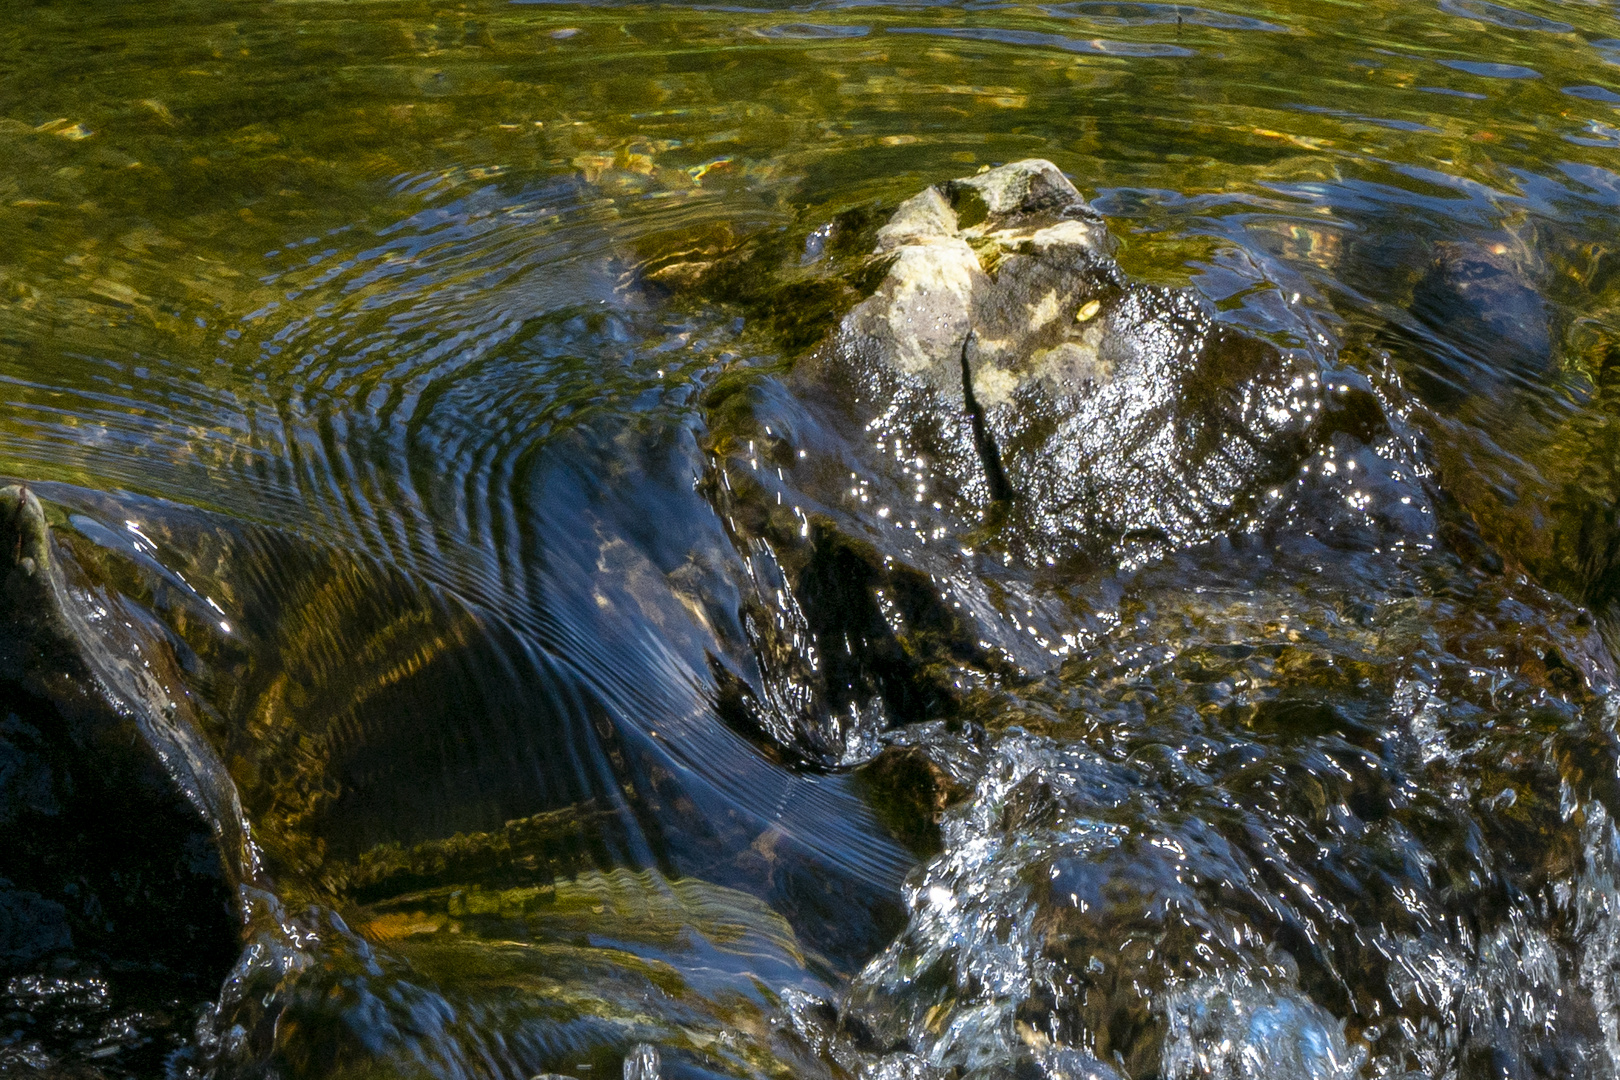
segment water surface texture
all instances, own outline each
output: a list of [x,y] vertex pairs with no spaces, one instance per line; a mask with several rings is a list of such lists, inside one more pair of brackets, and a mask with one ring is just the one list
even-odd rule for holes
[[[827,0],[798,4],[185,0],[159,5],[21,1],[0,34],[0,850],[0,1075],[38,1077],[814,1077],[896,1080],[1615,1078],[1620,1062],[1620,12],[1601,2],[958,3]],[[981,320],[948,356],[926,351],[967,328],[920,317],[941,278],[903,276],[947,248],[1007,282],[1058,282],[1029,332]],[[1050,160],[1085,199],[1000,213],[972,178],[1023,159]],[[1086,231],[1084,269],[1052,269],[1035,226]]]

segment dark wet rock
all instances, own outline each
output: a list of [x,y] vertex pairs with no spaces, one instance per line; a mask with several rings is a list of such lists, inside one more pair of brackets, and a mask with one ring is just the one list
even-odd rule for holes
[[[0,978],[9,978],[12,996],[37,983],[43,997],[28,1009],[41,1023],[23,1028],[58,1070],[92,1058],[116,1073],[166,1055],[198,1006],[214,995],[239,946],[232,888],[193,762],[183,759],[185,742],[173,736],[179,707],[158,678],[164,660],[148,641],[149,654],[110,649],[100,623],[112,621],[114,611],[70,582],[57,555],[43,506],[31,492],[16,485],[0,490],[0,865]],[[102,988],[90,1001],[50,989],[81,984]],[[92,972],[82,977],[56,972],[61,964]]]
[[[198,535],[168,532],[157,507],[133,515],[172,566],[229,609],[234,634],[194,626],[201,681],[223,713],[207,726],[238,778],[270,871],[252,902],[249,945],[184,1064],[201,1072],[302,1075],[337,1069],[411,1072],[425,1058],[429,1075],[529,1075],[544,1070],[612,1075],[629,1043],[657,1041],[670,1075],[817,1075],[776,1061],[757,954],[716,975],[707,935],[691,929],[717,899],[750,899],[693,877],[754,891],[781,914],[862,956],[894,931],[893,893],[851,880],[845,865],[805,857],[805,837],[847,859],[843,830],[873,837],[883,882],[897,880],[905,855],[868,817],[841,777],[799,785],[714,721],[697,678],[688,689],[669,653],[717,576],[680,540],[663,545],[678,556],[660,567],[599,517],[601,504],[563,515],[570,539],[584,532],[582,570],[558,557],[547,570],[578,588],[602,632],[589,638],[639,711],[627,718],[624,699],[604,704],[597,685],[534,662],[534,639],[511,640],[487,610],[474,613],[345,553],[211,525]],[[659,865],[645,891],[692,898],[691,908],[663,912],[653,945],[645,910],[616,922],[570,886],[592,868]],[[807,937],[768,983],[832,980],[817,941]],[[712,927],[719,950],[765,918],[776,933],[781,921],[757,899]],[[647,515],[644,501],[626,500],[637,527],[665,539],[689,514]],[[602,457],[624,484],[629,434],[615,429]],[[610,635],[621,627],[668,666],[648,666]],[[687,471],[671,485],[695,511],[703,512]],[[546,618],[574,617],[547,585]],[[724,784],[724,803],[699,786],[707,768]],[[264,590],[247,596],[221,592],[219,578]],[[548,918],[572,891],[577,902],[564,920]],[[690,708],[671,708],[662,694],[670,683]],[[713,649],[705,624],[695,622],[689,636]],[[669,949],[665,963],[647,961],[654,947]],[[750,798],[770,815],[745,813]],[[834,956],[833,971],[859,962]]]
[[956,672],[964,665],[1005,676],[1010,667],[983,647],[966,619],[944,602],[937,583],[928,574],[888,556],[866,539],[851,535],[829,516],[797,516],[771,499],[752,477],[742,473],[709,488],[709,496],[725,509],[741,546],[751,549],[752,596],[745,595],[740,618],[755,660],[757,682],[715,665],[719,712],[729,725],[801,765],[819,769],[858,764],[876,752],[875,736],[890,727],[950,717],[957,712]]
[[903,203],[869,236],[861,298],[822,343],[785,371],[738,363],[723,371],[704,396],[711,467],[701,485],[748,563],[752,587],[740,601],[756,670],[734,663],[718,680],[721,710],[733,727],[788,760],[825,767],[862,761],[877,732],[915,722],[979,715],[998,691],[1045,669],[1065,650],[1065,616],[1038,612],[1044,589],[1227,535],[1289,526],[1347,548],[1434,540],[1428,498],[1408,483],[1411,436],[1390,415],[1399,387],[1310,348],[1285,349],[1224,324],[1194,294],[1131,282],[1114,261],[1106,225],[1051,163],[1028,160],[930,187]]
[[49,962],[36,965],[34,973],[8,978],[0,992],[0,1013],[6,1021],[0,1035],[0,1076],[64,1080],[141,1080],[166,1074],[167,1058],[188,1039],[198,1006],[188,993],[167,996],[132,994],[129,973],[105,972],[97,965],[60,954]]
[[[683,876],[699,843],[709,845],[714,871],[756,888],[790,916],[796,899],[837,913],[814,920],[843,946],[873,901],[837,876],[807,869],[794,844],[795,810],[772,798],[773,820],[707,818],[671,761],[614,729],[600,704],[569,684],[579,728],[552,727],[533,681],[479,682],[471,678],[493,634],[431,607],[389,574],[368,575],[349,558],[291,544],[275,548],[276,588],[263,602],[229,598],[235,635],[203,637],[197,664],[220,701],[223,668],[250,705],[206,728],[232,758],[271,871],[243,890],[248,944],[176,1070],[227,1076],[360,1075],[527,1076],[546,1071],[612,1076],[635,1042],[656,1042],[669,1076],[818,1075],[814,1062],[782,1067],[797,1051],[768,1027],[769,987],[830,980],[829,966],[759,898]],[[502,819],[504,807],[531,808],[559,795],[594,748],[634,809],[606,797]],[[654,712],[658,730],[689,752],[689,733],[713,733],[734,756],[758,764],[757,755],[717,725],[699,698],[687,730],[666,728],[667,712]],[[662,579],[652,570],[631,579],[622,561],[604,568],[604,593],[629,584],[650,604]],[[479,727],[478,695],[512,686],[500,704],[525,706],[509,722]],[[224,529],[189,543],[237,561],[261,556]],[[644,813],[654,852],[624,852],[630,813]],[[486,771],[439,772],[475,739]],[[241,660],[241,639],[262,631],[272,642],[255,669]],[[656,832],[673,821],[697,838],[672,854]],[[595,872],[639,857],[665,864],[667,873]],[[425,626],[427,642],[401,666],[399,635]],[[143,528],[165,550],[179,549],[154,513]],[[334,638],[368,643],[335,660],[328,646]],[[536,743],[574,759],[559,765],[534,752]],[[516,773],[531,785],[514,796],[500,785]],[[893,902],[884,894],[886,921],[872,936],[893,932]],[[683,587],[697,591],[705,582],[682,574]]]
[[930,753],[931,746],[923,740],[913,740],[909,744],[888,746],[856,771],[856,775],[878,818],[902,844],[923,858],[937,854],[941,847],[939,823],[947,809],[969,795],[970,789],[962,770],[952,768],[953,762],[940,760],[940,755]]
[[63,906],[36,893],[15,889],[9,881],[0,878],[0,963],[14,970],[57,952],[72,949],[72,935]]

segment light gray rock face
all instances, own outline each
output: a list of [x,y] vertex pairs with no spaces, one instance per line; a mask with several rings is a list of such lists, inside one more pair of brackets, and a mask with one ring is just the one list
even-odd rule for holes
[[1296,472],[1325,408],[1320,361],[1216,324],[1205,303],[1191,293],[1130,283],[1114,261],[1104,221],[1050,162],[1029,159],[928,188],[904,203],[880,231],[875,254],[893,259],[877,291],[845,316],[834,350],[862,388],[886,406],[869,427],[931,461],[970,502],[1004,501],[1048,551],[1080,544],[1108,547],[1136,541],[1176,545],[1208,537],[1239,522],[1264,486]]
[[972,395],[986,407],[1005,404],[1024,377],[1058,374],[1052,366],[1095,361],[1097,327],[1076,323],[1076,313],[1085,303],[1123,285],[1108,252],[1109,238],[1101,220],[1050,162],[1029,160],[928,189],[904,202],[878,236],[878,254],[892,254],[895,260],[877,293],[849,315],[844,328],[900,372],[922,378],[943,392],[962,397],[961,352],[971,330]]

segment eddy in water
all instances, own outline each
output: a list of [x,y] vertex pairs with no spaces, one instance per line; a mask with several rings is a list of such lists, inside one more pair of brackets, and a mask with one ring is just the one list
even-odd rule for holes
[[[0,776],[6,807],[65,823],[75,880],[38,853],[7,854],[14,981],[121,961],[99,937],[138,946],[140,971],[225,984],[166,1068],[177,1074],[279,1076],[1074,1078],[1609,1077],[1620,1062],[1620,931],[1615,924],[1617,767],[1612,662],[1589,613],[1475,553],[1489,546],[1436,483],[1412,403],[1380,354],[1340,352],[1307,331],[1287,347],[1231,328],[1191,293],[1133,282],[1112,259],[1106,225],[1051,163],[1029,160],[929,187],[877,221],[835,221],[815,253],[745,244],[672,276],[644,266],[646,296],[729,313],[804,295],[831,298],[821,334],[780,320],[788,364],[733,363],[706,386],[695,435],[644,440],[694,472],[641,488],[708,517],[726,544],[669,567],[632,559],[634,532],[599,540],[587,612],[631,591],[657,644],[706,656],[701,711],[623,720],[584,692],[570,748],[601,754],[613,782],[598,801],[368,846],[353,788],[378,805],[413,806],[411,717],[357,709],[327,732],[299,726],[307,688],[279,681],[256,727],[209,720],[187,703],[181,672],[222,666],[223,649],[190,658],[66,558],[90,531],[52,538],[34,495],[10,488],[5,675],[26,705],[5,730],[21,766]],[[802,792],[853,793],[917,858],[894,912],[880,873],[844,884],[793,846],[842,802]],[[656,739],[675,732],[779,798],[704,802],[712,778]],[[388,672],[407,684],[478,633],[486,614],[423,605],[410,617],[453,628],[440,652]],[[89,850],[126,826],[96,817],[102,787],[145,800],[117,817],[163,825],[110,861]],[[97,1067],[94,1050],[58,1033],[38,1039],[36,1068]],[[806,943],[834,940],[842,923],[894,933],[849,964]],[[86,888],[145,922],[116,935],[84,916]],[[148,865],[189,868],[168,890],[116,892]],[[612,840],[629,822],[655,840],[639,862]],[[335,571],[312,591],[329,601],[350,583]]]

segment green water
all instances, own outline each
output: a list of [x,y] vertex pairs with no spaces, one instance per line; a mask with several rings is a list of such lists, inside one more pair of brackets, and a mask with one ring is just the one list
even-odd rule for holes
[[[257,280],[334,245],[330,230],[377,231],[446,196],[491,187],[510,194],[559,174],[608,175],[606,194],[724,202],[732,214],[780,215],[901,195],[949,170],[1037,154],[1057,161],[1087,193],[1138,189],[1200,199],[1212,216],[1271,208],[1298,222],[1268,222],[1289,255],[1330,265],[1337,208],[1266,207],[1281,186],[1383,186],[1412,212],[1462,217],[1471,198],[1504,214],[1550,195],[1536,180],[1571,186],[1569,169],[1612,164],[1615,74],[1612,14],[1600,6],[1564,5],[1503,15],[1485,3],[1445,11],[1431,4],[1277,6],[1176,23],[1173,6],[857,6],[709,11],[669,6],[471,5],[455,8],[385,4],[167,5],[160,13],[47,4],[19,9],[7,34],[5,74],[7,341],[35,349],[48,337],[124,361],[145,342],[234,388],[215,364],[217,332],[282,295]],[[105,348],[109,324],[131,338],[121,355]],[[1178,263],[1170,248],[1145,261],[1171,274]],[[265,255],[314,238],[296,259]],[[1168,208],[1129,225],[1163,225]]]
[[1523,10],[1459,4],[1306,4],[1222,13],[1140,4],[882,6],[825,4],[799,9],[489,4],[447,8],[386,4],[169,5],[155,12],[48,4],[19,9],[5,42],[3,210],[8,472],[220,504],[231,499],[216,476],[288,452],[253,421],[308,390],[287,353],[263,341],[309,312],[372,289],[371,311],[403,303],[386,280],[332,283],[333,267],[378,252],[379,233],[433,225],[414,216],[461,199],[489,197],[491,217],[548,179],[579,174],[598,186],[603,235],[655,248],[688,228],[721,221],[738,233],[817,223],[850,206],[895,202],[924,182],[1027,155],[1050,157],[1113,216],[1128,270],[1173,283],[1206,277],[1223,261],[1267,258],[1254,277],[1298,273],[1332,296],[1346,285],[1376,306],[1402,287],[1345,266],[1348,251],[1373,230],[1439,240],[1460,231],[1556,229],[1545,286],[1579,320],[1609,311],[1600,269],[1613,205],[1617,32],[1607,8],[1575,4]]

